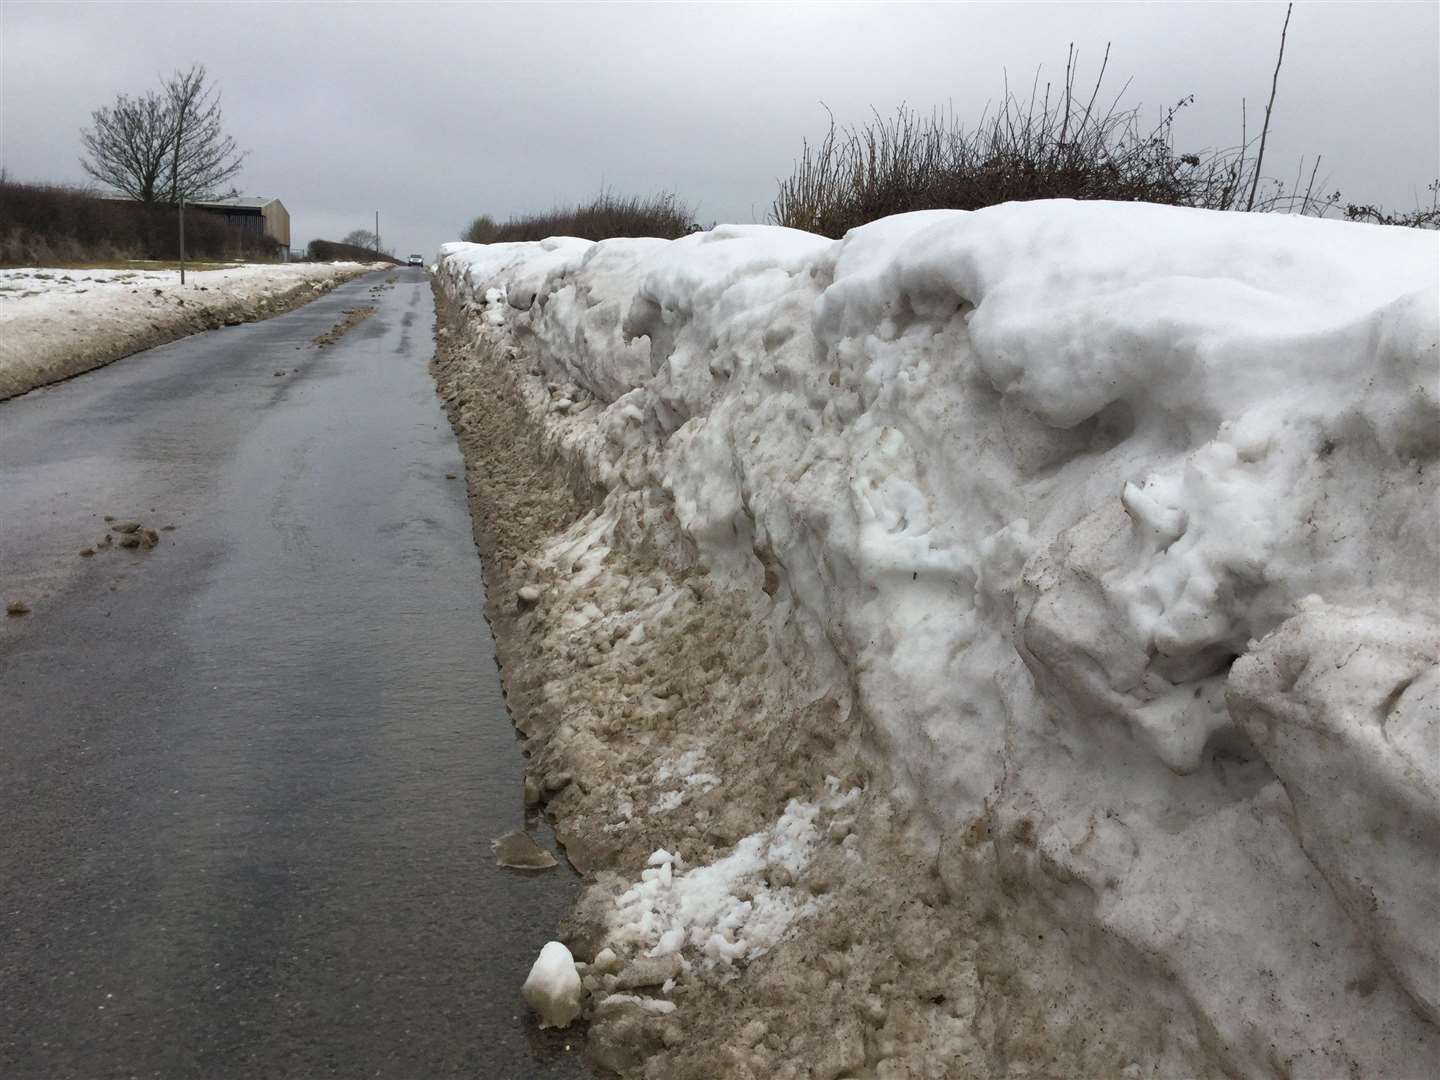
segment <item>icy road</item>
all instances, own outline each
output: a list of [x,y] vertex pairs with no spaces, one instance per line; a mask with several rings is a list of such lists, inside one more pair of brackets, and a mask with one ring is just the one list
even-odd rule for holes
[[426,275],[408,270],[365,276],[284,317],[194,336],[0,405],[0,601],[24,601],[31,613],[0,617],[0,1069],[6,1078],[102,1076],[580,1076],[563,1040],[535,1032],[516,990],[575,890],[564,869],[530,877],[494,866],[490,839],[523,824],[520,753],[501,698],[468,516],[461,458],[427,374],[434,313]]

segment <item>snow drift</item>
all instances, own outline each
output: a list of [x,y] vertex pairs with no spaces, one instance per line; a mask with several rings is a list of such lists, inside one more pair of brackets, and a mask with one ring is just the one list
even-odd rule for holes
[[[441,286],[474,316],[474,342],[489,363],[510,365],[522,405],[553,450],[600,495],[581,552],[650,547],[671,567],[700,569],[714,586],[759,597],[784,664],[826,685],[871,767],[865,799],[884,799],[931,854],[948,895],[990,896],[1067,936],[1090,980],[1147,979],[1174,1023],[1134,1060],[1239,1073],[1413,1075],[1439,1070],[1440,974],[1440,533],[1435,490],[1440,443],[1440,246],[1434,233],[1296,218],[1103,203],[1042,202],[889,217],[833,241],[781,228],[729,226],[681,239],[444,246],[437,259]],[[1030,971],[1027,979],[1061,985],[1074,971]]]

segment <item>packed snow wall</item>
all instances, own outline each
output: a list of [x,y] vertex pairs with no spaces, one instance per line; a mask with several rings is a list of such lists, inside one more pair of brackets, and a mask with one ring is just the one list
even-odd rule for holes
[[537,432],[598,498],[588,529],[611,547],[642,545],[721,588],[761,596],[785,663],[828,685],[873,765],[871,791],[904,808],[905,825],[955,891],[992,889],[1093,954],[1098,977],[1154,979],[1183,1012],[1195,1069],[1308,1076],[1425,1074],[1440,1063],[1440,518],[1435,495],[1440,442],[1440,243],[1434,233],[1306,219],[1111,203],[1038,202],[889,217],[834,241],[777,227],[728,226],[681,239],[444,246],[436,259],[440,285],[471,314],[475,346],[512,371]]

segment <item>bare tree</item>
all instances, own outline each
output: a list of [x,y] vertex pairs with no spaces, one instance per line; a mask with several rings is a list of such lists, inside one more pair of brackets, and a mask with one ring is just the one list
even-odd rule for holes
[[203,65],[193,65],[188,72],[177,72],[164,83],[173,122],[169,192],[169,201],[174,203],[183,197],[187,201],[212,195],[239,173],[245,155],[239,151],[233,139],[224,133],[218,88],[206,86],[206,70]]
[[161,91],[151,91],[136,99],[120,94],[113,105],[92,112],[92,127],[82,131],[82,143],[88,153],[81,164],[91,177],[146,204],[192,200],[212,195],[239,173],[245,156],[224,131],[218,89],[206,84],[206,69],[200,64],[163,80]]
[[373,231],[365,229],[356,229],[347,234],[341,242],[344,244],[378,251],[378,239]]
[[163,191],[172,127],[167,98],[154,90],[136,98],[119,94],[113,105],[95,110],[92,114],[93,127],[82,131],[81,138],[88,156],[81,159],[82,166],[91,177],[147,205],[157,203]]

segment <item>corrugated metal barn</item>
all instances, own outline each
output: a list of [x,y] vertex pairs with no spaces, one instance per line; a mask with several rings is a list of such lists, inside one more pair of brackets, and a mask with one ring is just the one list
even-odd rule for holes
[[290,245],[290,220],[288,212],[278,199],[259,197],[236,197],[227,199],[187,203],[187,207],[223,217],[228,227],[234,231],[238,240],[244,245],[250,245],[267,236],[281,246],[280,257],[288,260]]

